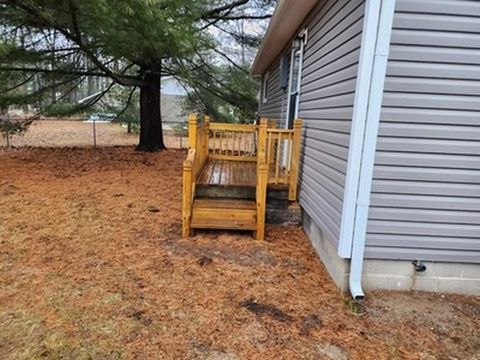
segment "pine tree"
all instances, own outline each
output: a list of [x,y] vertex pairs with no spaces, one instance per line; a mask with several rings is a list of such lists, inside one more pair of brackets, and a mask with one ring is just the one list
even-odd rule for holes
[[[199,85],[193,74],[202,66],[202,58],[216,47],[209,29],[223,21],[236,21],[240,19],[267,18],[268,14],[244,13],[250,0],[65,0],[0,0],[0,29],[2,33],[0,39],[0,72],[23,74],[22,79],[35,80],[38,89],[18,97],[2,91],[3,102],[12,104],[21,102],[44,101],[47,93],[51,102],[62,101],[57,96],[57,89],[61,88],[65,98],[75,90],[79,83],[93,77],[109,79],[102,95],[117,85],[140,89],[140,139],[137,150],[156,151],[164,148],[160,107],[160,77],[166,75],[173,75],[195,85]],[[214,92],[221,91],[217,82]]]

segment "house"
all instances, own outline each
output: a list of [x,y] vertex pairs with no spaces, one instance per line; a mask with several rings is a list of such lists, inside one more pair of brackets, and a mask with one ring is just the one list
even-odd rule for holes
[[[172,129],[176,125],[185,123],[186,114],[183,108],[183,103],[188,93],[186,89],[179,83],[179,81],[172,76],[167,76],[161,78],[161,110],[163,126],[167,129]],[[99,97],[103,97],[106,86],[104,83],[104,87],[94,93],[93,93],[76,101],[80,104],[92,101]],[[107,95],[103,98],[105,103],[111,106],[122,106],[117,99]],[[97,81],[92,83],[97,84]]]
[[161,103],[162,121],[165,128],[170,129],[174,127],[175,125],[185,123],[186,113],[183,108],[183,103],[188,93],[186,89],[172,76],[167,76],[162,78],[161,83]]
[[303,212],[303,227],[333,279],[342,290],[349,290],[355,298],[363,298],[365,289],[418,290],[480,294],[480,1],[453,0],[280,0],[277,6],[253,65],[252,74],[262,79],[259,115],[276,120],[288,128],[296,117],[304,120],[299,199]]

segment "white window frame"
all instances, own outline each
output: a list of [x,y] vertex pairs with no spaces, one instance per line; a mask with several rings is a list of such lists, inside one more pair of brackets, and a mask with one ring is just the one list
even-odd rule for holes
[[[289,130],[289,120],[291,105],[291,95],[296,93],[294,119],[298,118],[299,112],[299,108],[301,92],[301,85],[302,75],[303,61],[305,45],[307,41],[307,28],[300,31],[297,37],[292,44],[291,50],[289,70],[289,77],[287,93],[287,105],[285,121],[284,128]],[[296,84],[293,84],[294,61],[297,51],[299,54],[299,60],[297,82]],[[285,169],[288,165],[287,152],[283,150],[282,165]],[[299,46],[296,46],[295,41],[299,41]]]
[[293,94],[292,90],[293,72],[294,68],[293,66],[293,62],[295,58],[295,53],[298,52],[300,53],[298,74],[297,83],[295,87],[295,91],[293,91],[297,93],[296,99],[295,110],[294,118],[298,118],[299,112],[299,104],[301,92],[301,86],[303,62],[304,53],[305,45],[307,41],[308,33],[308,28],[305,28],[299,33],[297,38],[293,41],[300,41],[300,48],[296,48],[292,43],[290,62],[289,81],[287,95],[287,104],[285,124],[285,129],[288,129],[289,122],[288,120],[290,112],[291,105],[291,95]]
[[270,75],[268,70],[263,77],[262,96],[262,102],[265,103],[268,101],[268,85],[269,75]]

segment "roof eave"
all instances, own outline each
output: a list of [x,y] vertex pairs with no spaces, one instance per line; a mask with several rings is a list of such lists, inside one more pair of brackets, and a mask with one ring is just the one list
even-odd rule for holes
[[280,0],[275,10],[271,20],[256,56],[251,71],[252,76],[261,76],[281,52],[289,40],[290,40],[317,2],[317,0]]

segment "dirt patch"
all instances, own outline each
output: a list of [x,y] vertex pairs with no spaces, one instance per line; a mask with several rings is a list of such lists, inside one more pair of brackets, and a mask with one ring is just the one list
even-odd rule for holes
[[256,315],[267,315],[276,320],[282,322],[288,322],[292,321],[292,317],[276,307],[274,305],[258,303],[253,297],[242,302],[240,305]]
[[[247,267],[256,266],[275,266],[277,260],[269,253],[267,248],[263,245],[252,246],[246,249],[240,241],[238,246],[226,247],[222,244],[232,238],[232,233],[216,232],[200,232],[194,241],[182,239],[166,241],[163,245],[168,249],[170,253],[180,256],[190,256],[202,259],[220,260]],[[202,241],[207,234],[218,240],[218,243],[210,243],[206,244]],[[245,239],[241,233],[236,234],[234,233],[233,237],[239,239]]]
[[[226,232],[201,232],[190,239],[181,239],[181,172],[185,151],[171,150],[157,154],[138,153],[131,147],[104,148],[96,149],[65,148],[59,149],[27,148],[0,152],[0,359],[136,359],[329,359],[479,359],[480,298],[420,293],[369,292],[361,315],[352,306],[348,297],[341,295],[331,280],[300,227],[267,227],[267,242],[256,242],[249,234]],[[254,298],[256,305],[241,307],[241,302]],[[286,314],[288,321],[278,321],[278,314]]]
[[323,324],[321,319],[320,319],[318,315],[314,314],[310,314],[302,318],[302,320],[300,323],[300,334],[304,335],[305,336],[309,336],[311,332],[315,330],[320,329]]

